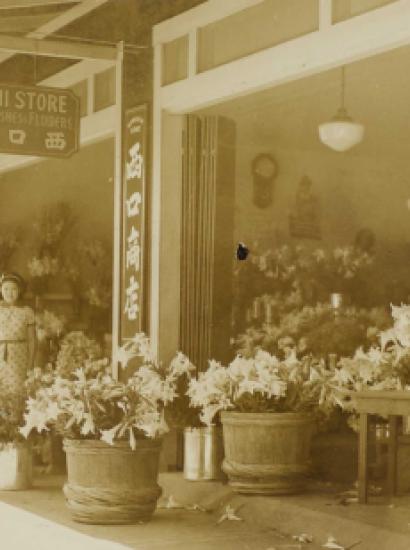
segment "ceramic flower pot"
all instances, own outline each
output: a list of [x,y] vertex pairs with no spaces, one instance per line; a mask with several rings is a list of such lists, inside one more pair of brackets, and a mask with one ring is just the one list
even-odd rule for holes
[[304,491],[310,468],[310,450],[313,421],[308,415],[297,413],[244,413],[223,411],[221,415],[225,455],[223,463],[223,470],[227,475],[231,486],[235,492],[275,495],[299,493]]
[[74,440],[64,439],[64,445],[67,461],[67,482],[63,488],[68,508],[76,522],[91,524],[129,524],[148,521],[154,512],[162,491],[158,484],[159,458],[162,441],[158,439],[137,439],[137,448],[133,451],[127,442],[117,442],[111,445],[101,441],[89,440]]
[[215,480],[223,478],[222,466],[223,454],[222,428],[215,426],[208,427],[190,428],[185,428],[184,433],[184,478],[192,481],[211,480]]
[[32,485],[32,453],[30,444],[26,442],[21,443],[12,443],[0,444],[0,490],[28,490]]

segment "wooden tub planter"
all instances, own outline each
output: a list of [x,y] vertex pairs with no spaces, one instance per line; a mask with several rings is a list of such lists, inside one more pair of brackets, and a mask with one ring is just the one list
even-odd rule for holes
[[112,445],[96,440],[80,440],[64,439],[64,445],[67,461],[67,482],[63,488],[68,507],[74,520],[81,523],[94,524],[130,524],[149,521],[156,508],[157,501],[162,492],[158,484],[159,458],[162,441],[158,439],[139,439],[135,450],[131,449],[128,442],[117,442]]
[[304,491],[310,468],[310,445],[314,422],[308,415],[300,413],[247,413],[223,411],[221,415],[223,430],[225,457],[223,464],[223,470],[227,474],[231,487],[235,492],[271,495],[279,495],[299,493]]
[[26,490],[32,487],[32,454],[31,445],[26,441],[21,443],[0,443],[0,490]]

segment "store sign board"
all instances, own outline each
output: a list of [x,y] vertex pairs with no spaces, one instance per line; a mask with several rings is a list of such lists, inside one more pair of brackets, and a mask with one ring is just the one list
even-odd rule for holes
[[78,97],[70,90],[55,88],[19,86],[21,85],[0,84],[0,153],[67,158],[78,150],[80,125],[80,102]]
[[126,110],[124,117],[124,129],[123,136],[124,144],[122,206],[123,220],[122,263],[121,270],[122,277],[121,300],[121,316],[120,339],[130,338],[142,330],[143,298],[143,270],[145,199],[146,147],[147,135],[147,109],[144,105]]

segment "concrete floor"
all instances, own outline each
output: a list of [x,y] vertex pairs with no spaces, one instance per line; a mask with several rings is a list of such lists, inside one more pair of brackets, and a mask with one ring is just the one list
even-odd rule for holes
[[[208,550],[217,548],[223,550],[266,550],[270,548],[284,548],[284,545],[293,544],[292,540],[277,533],[272,529],[258,527],[254,528],[245,521],[227,521],[217,524],[220,514],[217,510],[213,512],[189,511],[182,509],[159,508],[150,522],[146,524],[126,526],[96,526],[79,524],[71,521],[61,490],[63,480],[62,476],[46,476],[36,480],[35,486],[31,491],[8,492],[0,492],[0,547],[5,550],[94,550],[118,550],[128,548],[143,550]],[[168,501],[166,497],[162,501],[164,506]]]
[[[205,550],[217,548],[223,550],[301,550],[303,546],[313,550],[321,548],[329,535],[333,535],[345,548],[358,541],[362,542],[356,547],[360,550],[410,550],[410,496],[396,498],[393,502],[382,498],[373,499],[368,506],[355,504],[344,506],[335,497],[334,487],[324,485],[304,495],[281,497],[257,497],[234,495],[228,486],[217,482],[186,482],[180,474],[162,474],[159,481],[165,493],[151,522],[144,525],[118,526],[90,526],[72,522],[61,491],[64,476],[39,476],[32,491],[0,492],[0,548],[7,550],[117,550],[128,548],[143,550]],[[218,520],[229,503],[244,521],[225,521],[219,524]],[[166,508],[170,494],[180,506],[198,504],[208,511],[190,511],[180,508]],[[294,540],[293,536],[302,533],[313,534],[314,542],[307,545]]]

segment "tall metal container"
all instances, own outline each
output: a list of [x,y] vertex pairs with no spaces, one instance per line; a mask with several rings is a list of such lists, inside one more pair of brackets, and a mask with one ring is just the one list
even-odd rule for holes
[[0,490],[28,490],[32,485],[32,457],[31,446],[27,441],[23,443],[11,443],[0,445]]
[[189,428],[185,428],[184,433],[184,479],[195,481],[206,480],[219,480],[225,478],[221,468],[223,457],[222,427],[210,426],[212,427]]

